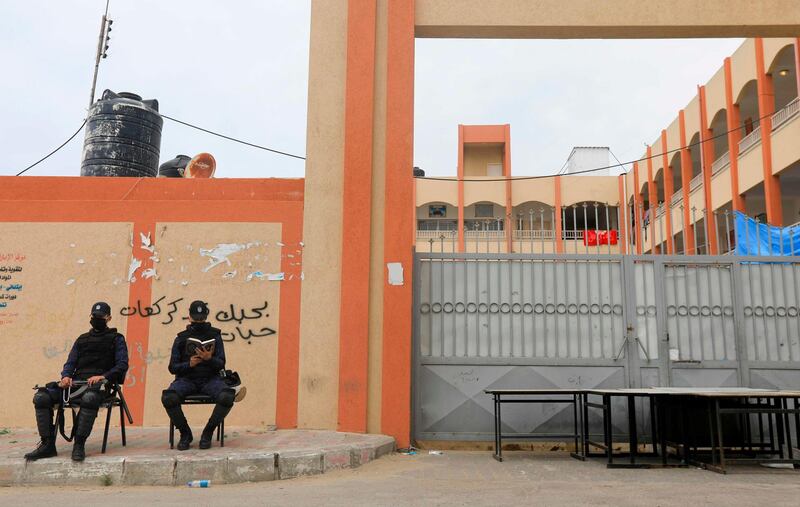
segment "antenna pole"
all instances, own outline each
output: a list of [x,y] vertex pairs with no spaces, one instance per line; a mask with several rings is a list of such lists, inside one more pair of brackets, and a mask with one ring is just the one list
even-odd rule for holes
[[98,39],[92,84],[90,94],[89,107],[91,107],[94,101],[95,92],[99,68],[101,58],[105,58],[107,46],[104,49],[104,44],[108,39],[108,33],[110,30],[110,21],[107,17],[110,0],[106,0],[106,6],[104,15],[102,17],[100,31]]

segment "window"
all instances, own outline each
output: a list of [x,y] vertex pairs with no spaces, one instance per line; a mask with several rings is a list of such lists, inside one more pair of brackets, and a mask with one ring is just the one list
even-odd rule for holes
[[429,212],[428,214],[429,218],[445,218],[447,214],[446,211],[447,208],[446,205],[429,205]]
[[475,218],[494,218],[494,213],[493,204],[475,204]]

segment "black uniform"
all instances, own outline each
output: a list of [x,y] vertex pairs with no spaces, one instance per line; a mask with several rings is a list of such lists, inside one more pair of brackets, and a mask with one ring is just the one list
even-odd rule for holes
[[[69,354],[61,374],[61,378],[68,377],[76,381],[84,381],[95,376],[102,376],[111,383],[123,383],[128,367],[128,351],[124,336],[115,329],[107,327],[105,318],[110,315],[110,307],[104,303],[96,303],[92,310],[92,329],[77,338]],[[56,429],[53,420],[53,409],[61,403],[64,392],[55,381],[43,388],[38,389],[33,398],[36,415],[37,426],[42,442],[36,450],[26,455],[27,459],[33,460],[56,455],[55,441]],[[73,459],[82,460],[84,456],[84,444],[90,434],[100,406],[106,395],[100,383],[89,387],[78,397],[73,397],[71,402],[81,405],[75,424],[75,444],[73,450]]]
[[[235,398],[235,391],[227,386],[220,375],[225,366],[225,352],[220,330],[213,327],[205,321],[209,311],[207,305],[201,301],[195,301],[190,306],[190,316],[194,321],[183,331],[178,334],[174,341],[168,370],[177,377],[162,394],[162,403],[172,422],[181,434],[177,450],[186,450],[193,439],[192,433],[184,414],[181,405],[186,396],[201,393],[212,397],[217,402],[202,433],[199,446],[202,450],[210,447],[214,429],[224,420],[232,408]],[[192,338],[200,342],[213,342],[214,350],[211,358],[191,367],[191,357],[195,354],[186,345]]]

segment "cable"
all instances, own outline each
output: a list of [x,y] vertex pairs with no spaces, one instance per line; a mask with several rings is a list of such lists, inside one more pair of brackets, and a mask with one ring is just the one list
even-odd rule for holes
[[628,172],[618,158],[611,149],[609,146],[609,152],[616,161],[617,161],[618,164],[619,165],[614,167],[620,167],[626,173]]
[[59,146],[55,149],[42,158],[35,162],[16,174],[16,176],[20,176],[27,171],[45,160],[57,152],[69,143],[73,139],[77,136],[78,133],[82,130],[86,123],[86,119],[84,119],[80,127],[65,141]]
[[[645,161],[678,152],[688,148],[701,145],[727,135],[732,132],[746,128],[746,125],[742,125],[704,140],[702,139],[695,143],[690,144],[683,148],[678,148],[664,152],[655,154],[638,159],[622,163],[617,160],[618,164],[574,172],[569,174],[570,176],[583,174],[612,169],[626,165]],[[422,177],[416,176],[413,178],[435,181],[489,182],[527,180],[550,178],[560,174],[549,174],[547,175],[524,176],[507,178],[496,178],[474,179],[451,177]],[[772,116],[772,114],[768,114],[757,119],[755,123],[760,125],[761,121]]]
[[213,135],[232,141],[252,147],[278,154],[302,160],[306,160],[306,158],[301,156],[277,150],[245,141],[238,139],[216,132],[200,127],[184,121],[179,120],[163,114],[161,114],[162,117],[169,120],[204,132]]

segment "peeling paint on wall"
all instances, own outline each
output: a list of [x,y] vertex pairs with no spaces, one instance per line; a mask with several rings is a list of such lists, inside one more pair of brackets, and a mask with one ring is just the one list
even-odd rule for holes
[[141,244],[141,248],[148,251],[152,253],[154,252],[154,248],[151,242],[151,234],[149,231],[146,235],[140,232]]
[[134,283],[135,279],[134,273],[140,268],[142,264],[141,260],[132,257],[129,267],[128,275],[127,280]]
[[229,266],[231,265],[229,258],[229,256],[246,249],[248,245],[231,243],[229,244],[218,244],[214,249],[200,249],[199,252],[201,256],[209,257],[209,264],[201,271],[206,272],[220,264],[225,263]]
[[256,271],[251,273],[246,277],[246,281],[252,281],[253,278],[256,278],[260,280],[264,280],[265,279],[267,275],[264,273],[260,271]]

